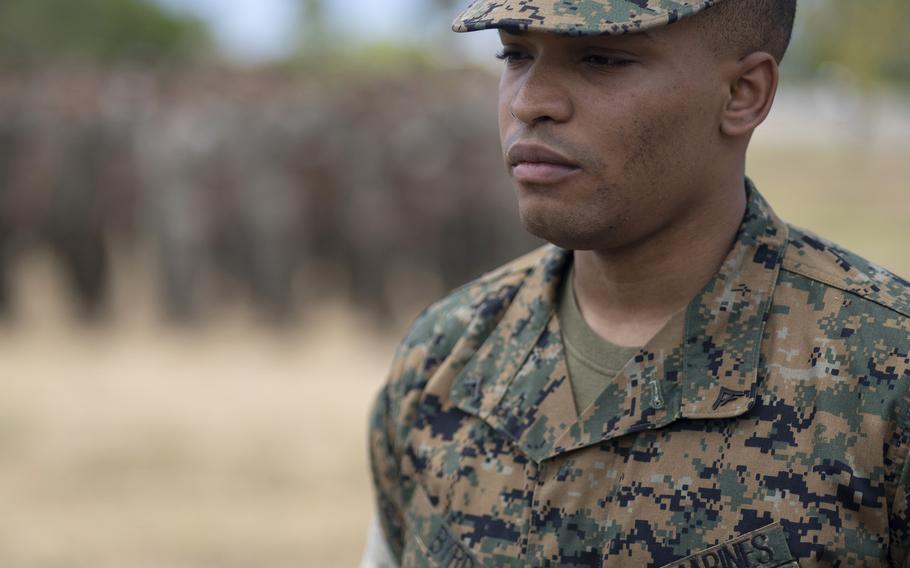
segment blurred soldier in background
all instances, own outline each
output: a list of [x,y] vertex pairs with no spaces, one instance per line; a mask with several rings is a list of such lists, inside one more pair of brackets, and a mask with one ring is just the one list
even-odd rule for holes
[[3,217],[0,221],[0,297],[0,305],[8,304],[8,266],[16,252],[32,243],[46,243],[58,262],[65,282],[72,292],[80,316],[91,320],[103,315],[108,289],[109,270],[108,253],[105,245],[103,217],[100,206],[105,179],[117,161],[115,134],[104,120],[97,120],[98,82],[91,76],[60,74],[14,85],[6,92],[0,138],[3,156],[0,160],[0,195]]
[[10,297],[11,259],[13,245],[12,216],[12,205],[14,197],[10,190],[15,169],[15,153],[19,148],[18,139],[20,135],[21,128],[19,124],[22,115],[20,105],[21,99],[7,95],[0,98],[0,317],[7,316],[12,306],[12,302]]
[[193,319],[200,310],[198,295],[199,279],[207,265],[208,238],[215,214],[210,205],[222,206],[221,199],[209,204],[204,193],[205,174],[218,167],[214,155],[218,140],[217,130],[228,116],[218,114],[218,98],[211,97],[197,103],[174,87],[161,101],[162,109],[153,108],[143,116],[144,122],[138,130],[138,158],[146,185],[143,192],[143,209],[146,213],[146,222],[156,240],[162,285],[162,295],[168,314],[179,320]]
[[101,189],[106,186],[103,179],[108,165],[117,163],[116,145],[106,121],[95,120],[92,115],[98,96],[90,91],[93,85],[71,90],[60,113],[55,119],[56,127],[44,129],[44,135],[53,148],[55,163],[47,207],[45,231],[51,247],[64,271],[68,285],[74,292],[82,316],[90,319],[99,317],[106,302],[109,277],[109,262],[105,239]]
[[781,221],[745,174],[745,155],[752,135],[771,110],[796,11],[796,0],[637,1],[478,0],[455,21],[456,32],[498,28],[503,45],[499,121],[503,155],[517,190],[521,218],[530,232],[552,243],[464,286],[422,312],[402,343],[372,415],[370,447],[381,531],[367,552],[366,566],[769,566],[910,565],[910,283],[827,241]]

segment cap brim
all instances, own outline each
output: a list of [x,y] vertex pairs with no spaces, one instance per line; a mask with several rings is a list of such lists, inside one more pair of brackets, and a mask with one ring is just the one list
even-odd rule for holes
[[695,14],[717,3],[722,0],[683,1],[657,0],[477,0],[454,21],[452,28],[454,32],[466,32],[490,29],[503,29],[520,32],[537,31],[568,35],[617,35],[642,32],[647,30],[664,26]]

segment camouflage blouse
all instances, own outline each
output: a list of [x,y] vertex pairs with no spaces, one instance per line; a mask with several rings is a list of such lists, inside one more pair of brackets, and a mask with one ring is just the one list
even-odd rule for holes
[[685,310],[643,347],[581,415],[575,411],[553,302],[572,253],[553,246],[544,247],[466,285],[422,312],[398,350],[389,379],[374,405],[370,428],[370,453],[381,524],[394,556],[401,566],[484,567],[564,566],[725,568],[797,566],[910,566],[910,283],[822,239],[780,221],[750,182],[748,207],[736,241],[718,273]]

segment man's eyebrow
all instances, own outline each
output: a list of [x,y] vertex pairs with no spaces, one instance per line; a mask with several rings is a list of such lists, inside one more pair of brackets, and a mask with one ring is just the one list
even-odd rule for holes
[[642,30],[644,31],[639,31],[625,34],[616,36],[617,37],[624,37],[632,39],[639,38],[644,39],[649,41],[653,41],[656,39],[654,35],[646,30]]
[[[595,34],[576,36],[582,38],[586,37],[590,39],[601,38],[626,38],[631,39],[640,38],[649,41],[655,41],[655,36],[647,30],[643,30],[630,33],[620,34]],[[498,30],[509,36],[525,37],[532,31],[525,27],[515,26],[501,26]],[[506,39],[501,32],[501,39]]]

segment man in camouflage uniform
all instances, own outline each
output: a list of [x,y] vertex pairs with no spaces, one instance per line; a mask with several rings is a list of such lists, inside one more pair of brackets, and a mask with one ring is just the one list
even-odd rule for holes
[[[422,312],[402,344],[372,414],[370,448],[381,530],[396,565],[405,566],[646,566],[653,567],[910,566],[910,283],[829,242],[780,221],[743,172],[749,137],[770,111],[795,12],[795,0],[478,0],[455,22],[456,31],[499,28],[506,64],[500,88],[500,125],[503,148],[527,229],[553,243],[470,283]],[[608,362],[619,354],[624,362],[611,372]]]

